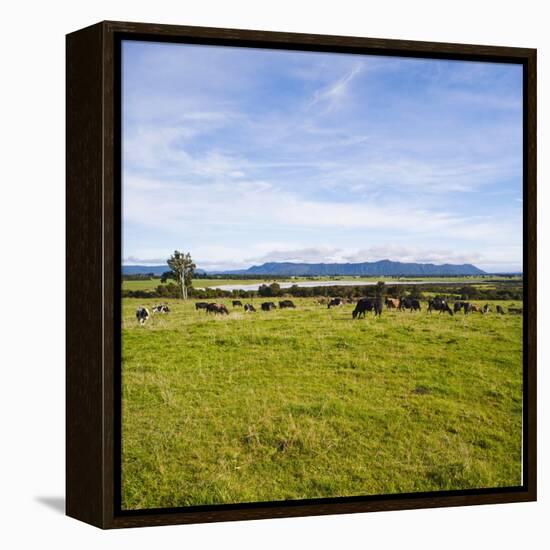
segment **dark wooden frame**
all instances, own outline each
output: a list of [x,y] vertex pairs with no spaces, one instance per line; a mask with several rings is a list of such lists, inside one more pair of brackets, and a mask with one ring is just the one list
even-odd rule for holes
[[[101,528],[112,528],[330,514],[528,501],[536,500],[536,52],[532,49],[241,30],[117,22],[102,22],[67,35],[66,174],[67,185],[66,214],[67,231],[66,428],[66,514]],[[524,332],[524,478],[522,487],[262,503],[122,512],[119,507],[120,473],[116,466],[120,464],[120,368],[120,264],[120,42],[122,38],[177,42],[319,51],[522,63],[524,74],[524,258],[525,303]]]

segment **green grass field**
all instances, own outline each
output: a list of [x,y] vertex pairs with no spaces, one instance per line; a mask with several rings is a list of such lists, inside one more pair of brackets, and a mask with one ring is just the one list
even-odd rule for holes
[[[138,305],[152,306],[156,301],[123,299],[122,505],[126,509],[475,488],[520,485],[521,478],[522,396],[522,316],[427,314],[425,302],[421,313],[383,311],[381,319],[351,320],[352,305],[328,310],[311,299],[293,299],[298,309],[247,314],[224,300],[231,312],[229,317],[215,317],[194,309],[194,301],[168,300],[173,313],[153,316],[143,327],[137,324],[134,311]],[[521,303],[499,302],[507,308]],[[258,307],[262,299],[251,301]]]
[[[197,279],[193,281],[193,286],[196,288],[206,288],[223,285],[235,285],[260,284],[264,283],[268,284],[273,281],[250,279],[245,280],[237,279]],[[152,290],[161,284],[160,278],[154,278],[149,280],[123,280],[122,286],[123,290]]]

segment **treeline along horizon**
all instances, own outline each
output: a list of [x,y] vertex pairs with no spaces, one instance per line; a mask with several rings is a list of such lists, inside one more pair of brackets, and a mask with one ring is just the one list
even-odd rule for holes
[[[316,286],[308,287],[294,285],[288,288],[281,288],[278,283],[274,282],[270,284],[261,284],[258,290],[248,290],[236,289],[231,291],[215,288],[189,288],[189,299],[240,298],[307,297],[336,297],[349,298],[372,297],[376,296],[377,285],[368,286],[362,285],[345,285]],[[493,282],[494,288],[480,288],[475,285],[464,285],[459,287],[455,284],[451,285],[423,285],[419,284],[409,285],[399,285],[383,284],[383,295],[396,298],[405,297],[420,299],[425,299],[424,293],[450,300],[523,300],[523,287],[522,282],[512,283],[503,283]],[[153,290],[122,290],[122,298],[163,299],[181,299],[181,290],[179,286],[170,282],[163,285],[159,285]]]
[[[251,280],[274,281],[288,281],[288,279],[304,279],[313,280],[317,279],[321,280],[327,277],[323,275],[300,276],[276,274],[275,275],[257,274],[234,274],[195,272],[192,279],[211,280]],[[422,279],[452,278],[463,279],[471,279],[489,278],[497,274],[500,278],[514,279],[518,277],[518,273],[506,273],[490,274],[488,273],[484,275],[465,275],[457,274],[444,276],[435,274],[421,275]],[[122,280],[129,281],[145,281],[158,279],[165,275],[151,273],[132,273],[128,274],[122,273]],[[410,278],[419,278],[419,275],[409,274],[401,274],[397,275],[384,275],[384,279],[400,280]],[[353,275],[352,278],[363,279],[372,279],[374,275]],[[330,278],[345,278],[350,276],[344,275],[335,275]]]

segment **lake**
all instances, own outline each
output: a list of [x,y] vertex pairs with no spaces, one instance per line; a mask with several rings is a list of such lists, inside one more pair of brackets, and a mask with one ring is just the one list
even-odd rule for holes
[[[373,286],[377,284],[377,281],[344,280],[302,281],[297,280],[292,282],[279,282],[278,284],[282,289],[289,288],[294,285],[301,287],[347,286]],[[431,280],[416,280],[414,281],[384,281],[387,286],[400,285],[440,284],[465,284],[464,280],[453,281]],[[266,281],[265,283],[243,284],[234,284],[215,286],[209,288],[227,291],[239,290],[250,291],[257,291],[262,284],[271,284],[273,281]],[[201,287],[197,287],[199,290]]]

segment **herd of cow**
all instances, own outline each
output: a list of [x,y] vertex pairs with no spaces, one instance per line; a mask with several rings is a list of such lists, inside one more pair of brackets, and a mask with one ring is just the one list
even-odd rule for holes
[[[407,311],[422,311],[420,300],[409,298],[400,299],[387,297],[384,301],[380,298],[360,298],[357,302],[352,314],[353,319],[365,317],[367,312],[371,312],[376,316],[381,316],[384,304],[390,310]],[[477,312],[484,314],[491,313],[491,307],[487,304],[480,306],[466,301],[457,301],[451,304],[445,299],[436,297],[428,301],[427,313],[439,310],[439,314],[445,312],[452,316],[462,311],[466,314]],[[220,303],[196,302],[195,307],[196,311],[203,310],[207,313],[229,315],[229,311],[225,305]],[[328,309],[342,306],[346,303],[354,303],[351,299],[345,300],[341,298],[319,299],[321,305],[327,304]],[[139,324],[143,325],[150,317],[149,310],[143,306],[139,306],[136,311],[136,318]],[[256,312],[256,308],[251,304],[244,304],[239,300],[232,300],[232,307],[243,307],[245,312],[251,313]],[[170,308],[165,304],[158,304],[151,309],[154,314],[164,314],[170,312]],[[279,309],[296,308],[295,304],[290,300],[280,300]],[[270,311],[278,307],[274,302],[262,302],[261,311]],[[509,307],[508,314],[523,314],[522,308]],[[501,314],[506,313],[501,305],[496,305],[496,313]]]
[[[208,313],[216,313],[229,315],[229,311],[225,305],[217,303],[199,302],[195,302],[195,310],[204,310]],[[232,300],[232,307],[243,307],[245,312],[256,312],[256,308],[251,304],[244,304],[239,300]],[[281,309],[290,308],[295,309],[296,307],[294,303],[290,300],[279,301],[279,308]],[[262,311],[269,311],[278,308],[274,302],[263,302],[261,306]]]

